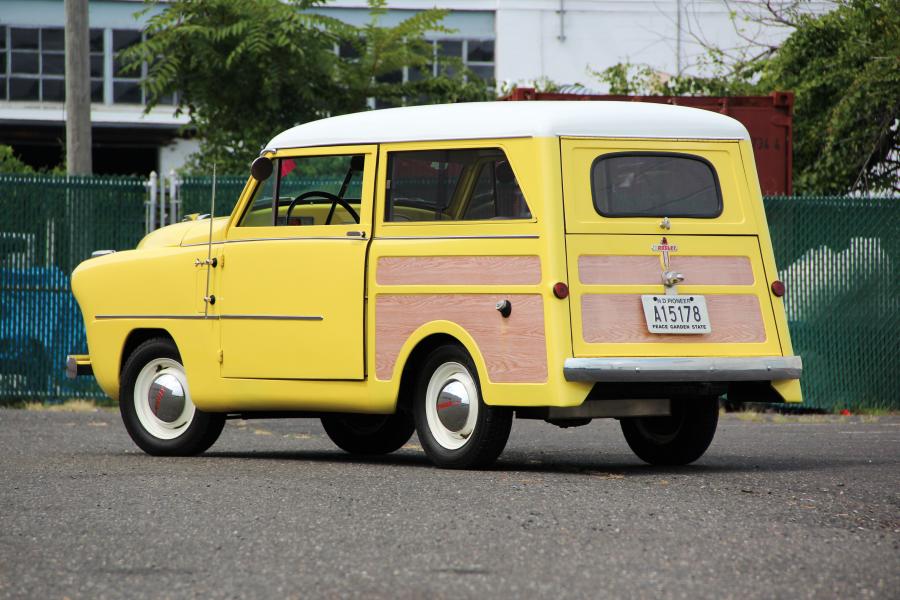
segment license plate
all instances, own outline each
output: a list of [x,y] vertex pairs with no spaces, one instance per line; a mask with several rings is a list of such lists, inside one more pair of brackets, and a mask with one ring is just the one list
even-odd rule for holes
[[711,334],[711,326],[704,296],[692,295],[642,295],[642,304],[649,333],[666,334]]

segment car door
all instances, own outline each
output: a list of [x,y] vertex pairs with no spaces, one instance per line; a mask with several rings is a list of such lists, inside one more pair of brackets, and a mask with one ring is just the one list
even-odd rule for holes
[[227,378],[288,379],[364,379],[364,296],[366,251],[371,232],[376,146],[354,146],[282,151],[276,156],[273,175],[250,194],[238,211],[228,231],[222,254],[221,283],[216,304],[221,326],[221,374]]

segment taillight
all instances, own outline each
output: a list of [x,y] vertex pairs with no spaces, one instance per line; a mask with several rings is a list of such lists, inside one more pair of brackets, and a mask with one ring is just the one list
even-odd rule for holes
[[563,282],[559,282],[553,285],[553,292],[556,297],[560,299],[566,298],[569,294],[569,290],[567,285]]
[[786,291],[786,287],[784,283],[779,280],[774,280],[771,285],[771,290],[774,296],[779,297],[783,297]]

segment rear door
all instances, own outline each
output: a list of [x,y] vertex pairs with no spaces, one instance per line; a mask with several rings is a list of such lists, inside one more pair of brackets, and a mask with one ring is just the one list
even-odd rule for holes
[[[737,141],[650,141],[567,138],[561,139],[568,267],[571,297],[574,356],[746,356],[782,354],[769,293],[751,202],[755,201],[748,186]],[[657,309],[667,302],[683,302],[681,311],[661,312]],[[662,281],[665,274],[683,276],[683,281],[667,287]]]

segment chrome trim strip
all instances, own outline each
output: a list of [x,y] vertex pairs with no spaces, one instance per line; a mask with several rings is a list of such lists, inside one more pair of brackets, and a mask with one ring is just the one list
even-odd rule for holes
[[556,137],[571,139],[586,140],[615,140],[619,139],[630,140],[672,140],[725,142],[742,141],[747,138],[733,137],[708,136],[700,137],[690,137],[666,135],[662,136],[630,136],[624,135],[608,136],[596,136],[588,135],[559,133]]
[[225,314],[217,316],[219,319],[226,320],[261,320],[306,321],[321,321],[325,318],[321,316],[301,316],[279,315],[254,315]]
[[226,314],[224,315],[114,315],[96,315],[94,319],[166,319],[189,320],[268,320],[291,321],[320,321],[324,320],[324,316],[290,315],[232,315]]
[[121,315],[95,315],[94,319],[168,319],[195,320],[214,319],[218,317],[214,315],[206,316],[201,314],[197,315],[150,315],[125,314]]
[[[446,240],[467,239],[539,239],[539,235],[473,235],[469,236],[461,235],[443,236],[374,236],[370,239],[387,240]],[[350,236],[342,237],[323,237],[287,237],[265,238],[255,238],[236,240],[213,241],[211,245],[219,245],[251,242],[274,241],[321,241],[325,240],[340,241],[367,241],[367,238]],[[208,246],[208,242],[185,244],[180,246],[184,248],[202,246]]]
[[[362,142],[358,141],[347,143],[314,144],[306,146],[300,146],[296,145],[275,147],[266,147],[260,152],[260,156],[268,152],[277,153],[283,151],[289,151],[295,149],[305,149],[323,147],[335,147],[344,146],[348,147],[361,146],[374,146],[384,144],[423,143],[455,141],[453,142],[480,141],[498,139],[531,139],[535,136],[529,135],[506,135],[508,136],[490,137],[466,137],[462,138],[452,137],[414,138],[404,140],[374,141]],[[281,155],[276,158],[290,158],[304,155]]]
[[[233,240],[228,240],[212,241],[211,245],[218,245],[242,243],[268,241],[323,241],[327,240],[336,241],[366,241],[366,238],[354,237],[345,235],[341,237],[328,237],[324,236],[308,237],[283,237],[261,238],[253,238]],[[179,247],[188,248],[186,247],[208,246],[210,242],[201,242],[201,243],[183,244]]]
[[662,382],[765,381],[799,379],[802,374],[802,361],[800,356],[770,357],[722,357],[620,358],[570,358],[565,361],[564,374],[567,381],[608,382]]
[[462,235],[450,236],[381,236],[373,237],[373,239],[384,240],[431,240],[454,239],[539,239],[539,235],[474,235],[468,236]]

